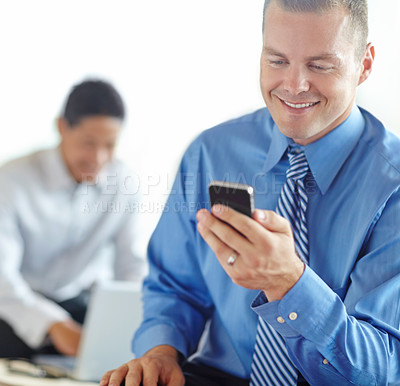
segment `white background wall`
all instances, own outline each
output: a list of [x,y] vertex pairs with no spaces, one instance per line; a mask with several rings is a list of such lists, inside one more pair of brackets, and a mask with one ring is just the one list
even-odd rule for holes
[[[153,227],[160,213],[159,206],[165,200],[172,183],[178,162],[189,141],[201,131],[222,121],[264,106],[258,85],[263,0],[113,0],[0,0],[0,123],[2,127],[0,139],[0,163],[30,151],[56,144],[58,139],[54,123],[71,85],[89,76],[100,76],[112,81],[121,92],[128,108],[128,118],[118,151],[120,156],[133,166],[140,175],[148,208],[144,218],[149,230]],[[400,88],[398,39],[400,35],[400,2],[396,0],[370,0],[370,18],[371,38],[376,44],[377,57],[374,72],[369,81],[360,88],[359,102],[371,110],[389,126],[400,133],[400,115],[396,96]]]

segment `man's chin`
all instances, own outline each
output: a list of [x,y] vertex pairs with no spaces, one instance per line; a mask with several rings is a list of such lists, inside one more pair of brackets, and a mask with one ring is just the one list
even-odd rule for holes
[[96,183],[98,179],[98,176],[99,172],[95,171],[97,172],[81,172],[80,175],[80,182]]
[[290,126],[286,123],[287,124],[277,125],[282,134],[290,138],[297,139],[306,139],[311,136],[311,133],[306,129],[302,127],[296,126]]

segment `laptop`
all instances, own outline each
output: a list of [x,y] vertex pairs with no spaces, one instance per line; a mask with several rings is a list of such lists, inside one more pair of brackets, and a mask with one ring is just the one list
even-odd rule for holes
[[72,357],[53,355],[38,355],[33,358],[34,363],[45,369],[50,374],[70,377],[74,379],[85,381],[99,381],[106,371],[113,369],[134,358],[131,349],[131,343],[134,333],[140,325],[142,318],[142,302],[141,285],[137,283],[118,281],[107,281],[96,285],[90,298],[77,357]]

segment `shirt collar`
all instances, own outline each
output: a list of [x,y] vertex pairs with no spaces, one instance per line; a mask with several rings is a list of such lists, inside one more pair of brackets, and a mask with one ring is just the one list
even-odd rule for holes
[[46,173],[47,177],[47,181],[49,188],[54,190],[71,188],[72,189],[76,188],[77,183],[74,179],[70,174],[63,158],[59,145],[57,148],[52,149],[48,151],[43,163],[43,167]]
[[[357,143],[363,131],[365,124],[362,114],[356,104],[347,119],[337,127],[319,140],[303,147],[311,171],[315,179],[322,194],[325,194],[334,179],[345,161]],[[279,131],[278,127],[274,124],[272,138],[270,146],[264,166],[263,171],[268,172],[279,162],[285,153],[288,146],[293,143],[293,140],[285,136]]]
[[267,156],[264,164],[263,171],[265,173],[271,170],[281,159],[285,152],[287,148],[293,141],[289,138],[283,135],[280,131],[276,124],[274,123],[272,131],[272,136],[270,146],[268,150]]

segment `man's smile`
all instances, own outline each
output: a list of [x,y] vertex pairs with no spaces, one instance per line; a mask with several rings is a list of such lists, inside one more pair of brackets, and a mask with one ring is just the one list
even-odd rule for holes
[[319,101],[315,102],[297,103],[292,103],[279,98],[284,104],[292,108],[297,109],[302,109],[314,106],[319,103]]

